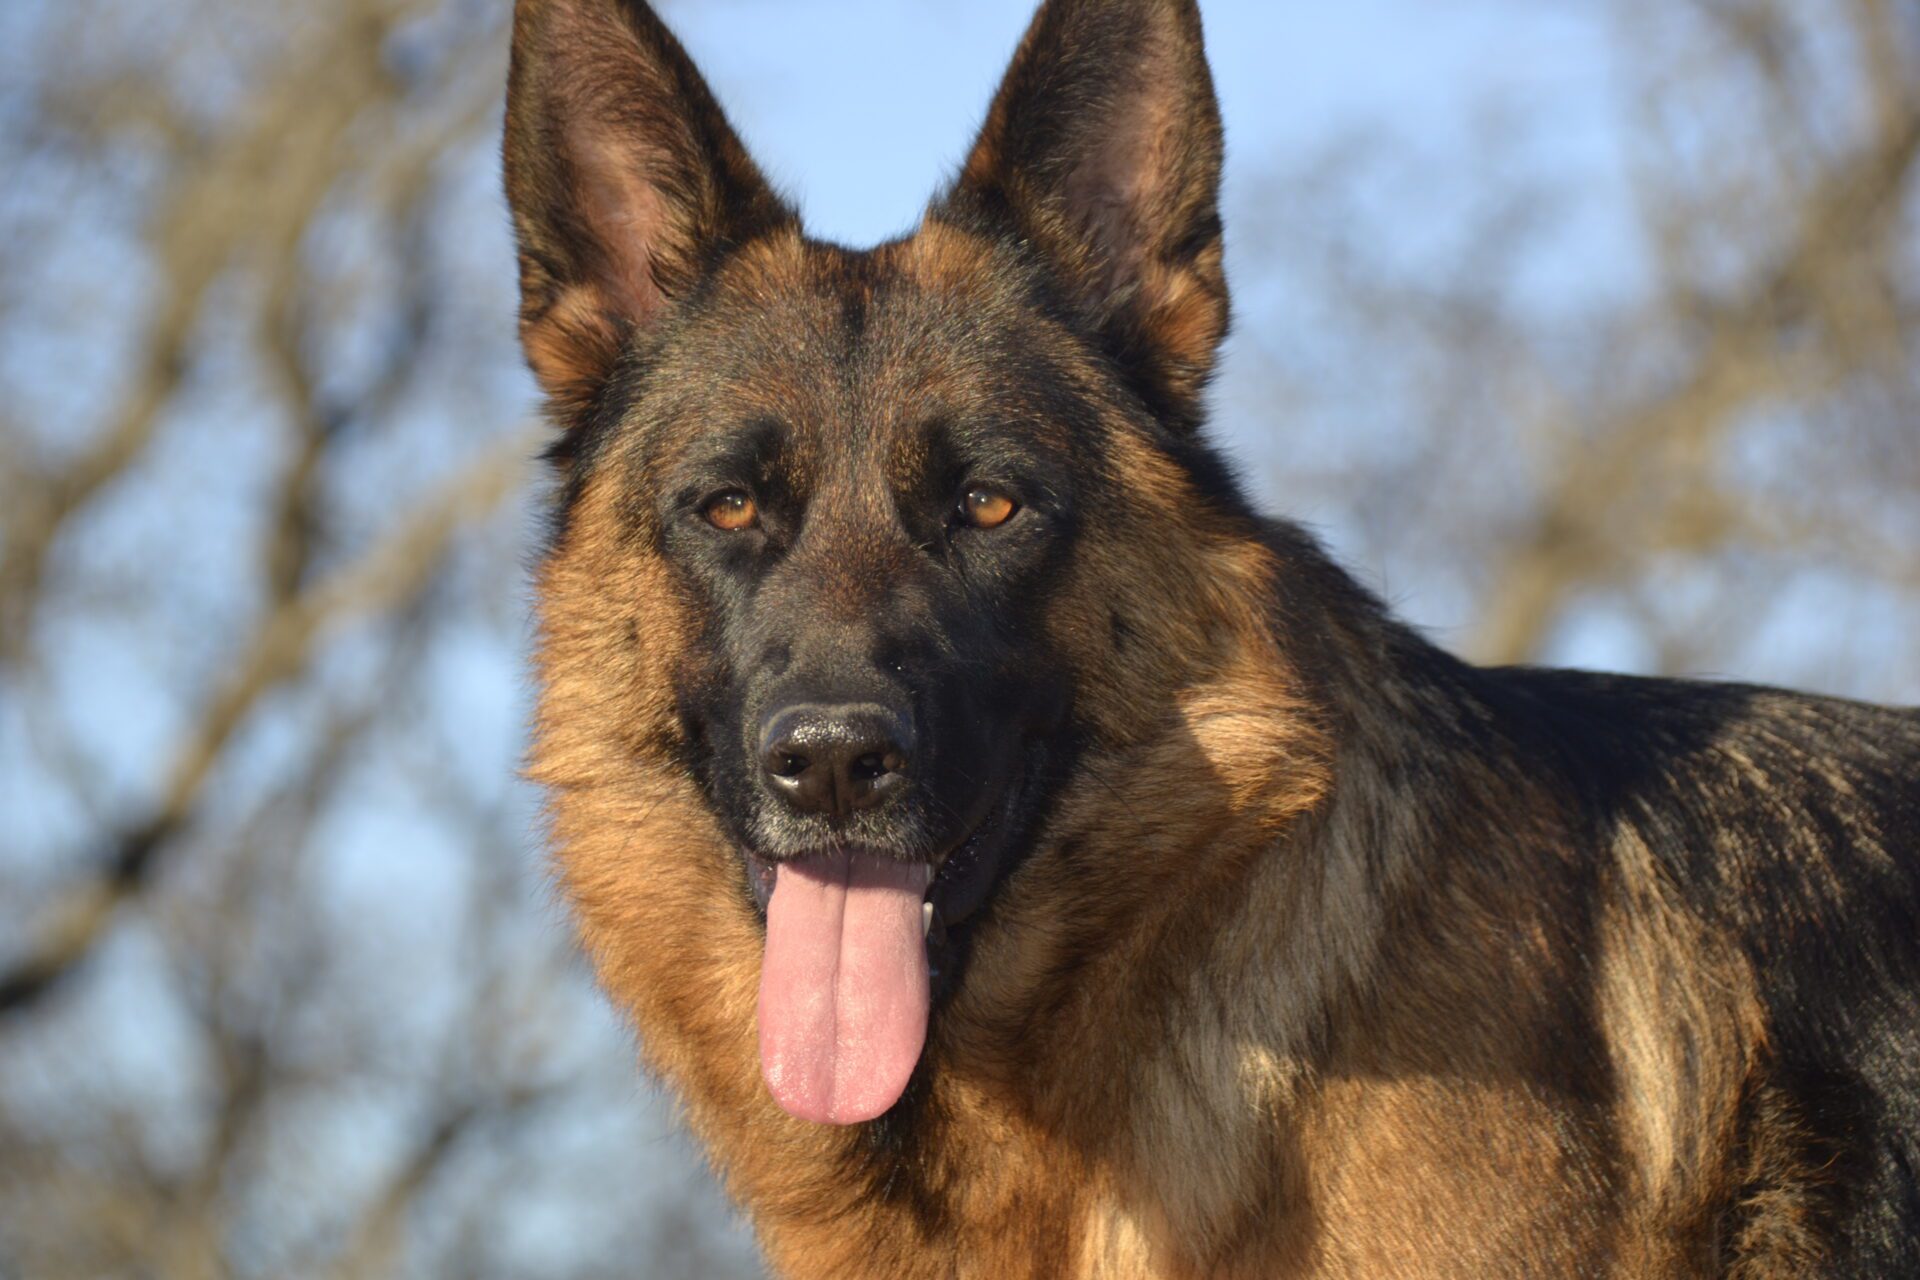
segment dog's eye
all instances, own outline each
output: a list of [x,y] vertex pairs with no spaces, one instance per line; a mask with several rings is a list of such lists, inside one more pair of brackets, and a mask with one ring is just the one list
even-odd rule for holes
[[966,492],[959,505],[959,516],[965,524],[982,529],[991,529],[1003,524],[1017,511],[1017,505],[1012,499],[997,491],[982,487],[973,487]]
[[716,528],[729,532],[743,530],[757,523],[757,507],[752,497],[741,490],[727,490],[710,499],[704,507],[705,518]]

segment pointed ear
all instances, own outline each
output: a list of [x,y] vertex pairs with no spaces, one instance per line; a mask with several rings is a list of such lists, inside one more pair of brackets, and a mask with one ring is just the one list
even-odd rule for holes
[[642,0],[518,0],[514,24],[504,140],[506,187],[516,232],[521,286],[520,333],[529,364],[558,411],[567,416],[589,403],[632,334],[654,323],[731,246],[798,221],[769,189],[679,43]]
[[964,224],[997,223],[1038,246],[1070,298],[1155,408],[1183,426],[1198,422],[1200,396],[1228,321],[1218,205],[1223,135],[1195,0],[1046,0],[1016,54],[957,184],[933,212]]

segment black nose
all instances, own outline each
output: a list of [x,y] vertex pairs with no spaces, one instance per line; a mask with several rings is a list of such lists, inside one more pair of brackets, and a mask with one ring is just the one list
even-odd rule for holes
[[902,788],[913,747],[912,729],[903,718],[876,704],[805,704],[781,708],[766,719],[759,741],[759,756],[765,780],[772,790],[800,810],[842,820],[855,811],[876,806]]

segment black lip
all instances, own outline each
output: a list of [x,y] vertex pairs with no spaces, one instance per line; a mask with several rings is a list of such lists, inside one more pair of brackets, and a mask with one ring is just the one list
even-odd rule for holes
[[[1023,770],[1016,774],[981,823],[941,857],[926,899],[935,909],[926,939],[933,1000],[939,1005],[957,986],[971,942],[971,926],[979,912],[990,903],[1013,869],[1025,858],[1028,831],[1043,767],[1044,752],[1034,743]],[[742,859],[749,894],[763,927],[773,887],[777,862],[797,859],[769,859],[743,847]]]

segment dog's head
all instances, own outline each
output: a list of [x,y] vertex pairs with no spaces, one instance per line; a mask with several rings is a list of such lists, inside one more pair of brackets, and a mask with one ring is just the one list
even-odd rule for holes
[[[1035,843],[1066,778],[1089,770],[1088,752],[1151,734],[1188,666],[1219,650],[1229,611],[1194,607],[1223,573],[1199,570],[1211,526],[1246,522],[1231,482],[1195,438],[1201,394],[1228,317],[1217,200],[1222,138],[1192,0],[1048,0],[1030,28],[961,174],[912,236],[860,253],[810,240],[752,162],[679,45],[641,0],[520,0],[505,134],[507,181],[519,246],[524,347],[563,434],[554,451],[564,495],[542,580],[545,686],[535,773],[554,785],[562,841],[609,851],[567,869],[577,899],[628,901],[595,944],[617,966],[650,948],[680,948],[689,983],[726,965],[743,920],[766,939],[757,1000],[761,1067],[780,1104],[806,1118],[861,1121],[892,1106],[920,1054],[930,1007],[964,981],[970,929]],[[1093,778],[1126,804],[1182,779]]]

